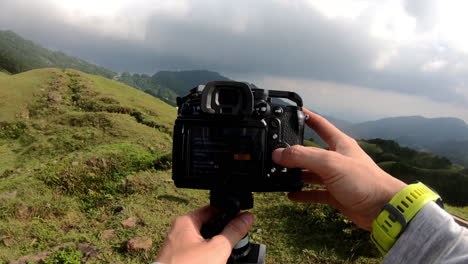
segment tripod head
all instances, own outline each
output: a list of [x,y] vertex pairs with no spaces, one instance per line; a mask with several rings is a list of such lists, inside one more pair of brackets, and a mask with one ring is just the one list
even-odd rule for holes
[[[205,240],[221,233],[226,225],[239,214],[240,210],[244,210],[253,208],[253,196],[251,192],[243,192],[228,190],[218,190],[210,190],[210,204],[211,206],[220,210],[221,211],[206,224],[202,226],[201,233]],[[234,248],[227,263],[230,264],[263,264],[264,262],[266,249],[265,245],[253,243],[250,243],[248,233]]]

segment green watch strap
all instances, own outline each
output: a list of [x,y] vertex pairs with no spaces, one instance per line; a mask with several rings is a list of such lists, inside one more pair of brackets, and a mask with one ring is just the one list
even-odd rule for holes
[[389,203],[386,204],[377,218],[373,221],[372,225],[371,240],[377,247],[380,252],[384,255],[389,251],[400,235],[405,230],[406,226],[420,210],[429,202],[434,201],[434,202],[440,199],[439,195],[423,184],[419,182],[420,183],[408,185],[394,196]]

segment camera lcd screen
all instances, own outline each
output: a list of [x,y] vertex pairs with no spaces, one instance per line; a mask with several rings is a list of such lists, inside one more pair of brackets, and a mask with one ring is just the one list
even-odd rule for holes
[[262,169],[260,165],[264,154],[264,149],[256,149],[265,145],[265,129],[248,127],[247,128],[225,127],[191,127],[189,134],[190,171],[188,174],[192,177],[197,178],[201,177],[206,178],[210,178],[219,183],[237,182],[247,178],[252,175],[258,175]]

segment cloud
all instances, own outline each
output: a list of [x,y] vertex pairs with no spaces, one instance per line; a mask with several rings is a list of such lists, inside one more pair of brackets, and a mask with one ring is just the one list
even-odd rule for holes
[[93,7],[94,0],[74,1],[75,5],[59,4],[54,0],[31,1],[19,0],[3,0],[0,10],[0,24],[4,29],[9,28],[48,47],[64,51],[118,71],[145,72],[150,73],[163,69],[210,69],[234,76],[274,76],[278,78],[309,80],[338,84],[351,90],[360,87],[369,91],[404,94],[421,97],[444,104],[450,103],[465,110],[468,106],[467,87],[468,55],[458,48],[456,38],[441,39],[440,30],[448,28],[446,6],[440,6],[442,2],[417,0],[401,1],[384,0],[380,1],[360,0],[343,5],[336,1],[277,0],[241,1],[186,0],[156,1],[142,0],[130,1],[124,0],[103,2],[113,6],[108,11],[101,2],[97,9],[89,10],[85,6]]
[[434,0],[405,0],[403,5],[406,11],[417,20],[418,29],[425,31],[430,30],[436,25],[437,21],[438,11],[437,13],[438,7],[438,1]]

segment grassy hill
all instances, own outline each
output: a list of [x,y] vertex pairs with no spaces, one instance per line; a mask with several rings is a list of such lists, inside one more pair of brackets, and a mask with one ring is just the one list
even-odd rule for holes
[[119,81],[124,83],[128,85],[139,89],[158,98],[171,105],[175,106],[176,104],[177,93],[173,89],[163,86],[152,79],[152,77],[146,74],[131,74],[127,72],[123,72],[117,79]]
[[69,56],[59,51],[51,51],[23,38],[11,31],[0,31],[0,71],[6,71],[10,73],[18,73],[39,68],[55,67],[62,68],[70,68],[93,74],[99,75],[108,78],[115,77],[116,73],[99,66],[92,64],[78,58]]
[[177,96],[185,96],[191,88],[201,84],[205,84],[210,81],[229,80],[228,78],[221,75],[219,73],[205,70],[193,70],[189,71],[161,71],[156,73],[152,76],[145,74],[131,74],[127,72],[123,73],[116,79],[126,84],[144,91],[145,92],[159,98],[170,105],[176,105],[176,100]]
[[[118,82],[72,70],[40,69],[13,75],[0,75],[0,166],[0,263],[27,257],[31,260],[36,254],[56,248],[62,248],[48,257],[50,261],[77,258],[88,263],[148,263],[153,259],[173,218],[209,202],[208,191],[176,189],[171,180],[171,157],[172,125],[176,115],[176,109],[147,94]],[[255,241],[266,244],[268,248],[267,263],[297,263],[306,261],[322,263],[378,263],[377,253],[369,242],[367,233],[358,229],[335,210],[327,206],[298,204],[288,201],[283,193],[255,194],[255,208],[256,222],[251,235]],[[148,237],[154,243],[149,251],[133,252],[126,249],[126,244],[131,238]],[[121,222],[133,216],[136,222],[133,227],[125,228]]]
[[444,199],[444,201],[452,205],[464,206],[468,206],[468,194],[465,187],[468,186],[468,170],[460,166],[452,164],[447,158],[440,157],[432,153],[424,152],[419,152],[406,147],[402,147],[395,142],[390,140],[376,139],[371,140],[363,140],[359,141],[360,146],[368,153],[379,166],[390,174],[402,180],[407,183],[413,183],[417,181],[421,181],[436,190]]
[[196,86],[201,84],[205,84],[210,81],[226,81],[230,79],[223,76],[216,72],[209,71],[205,70],[192,70],[190,71],[162,71],[158,72],[151,77],[153,81],[163,86],[174,90],[177,95],[182,96],[186,95],[190,89]]

